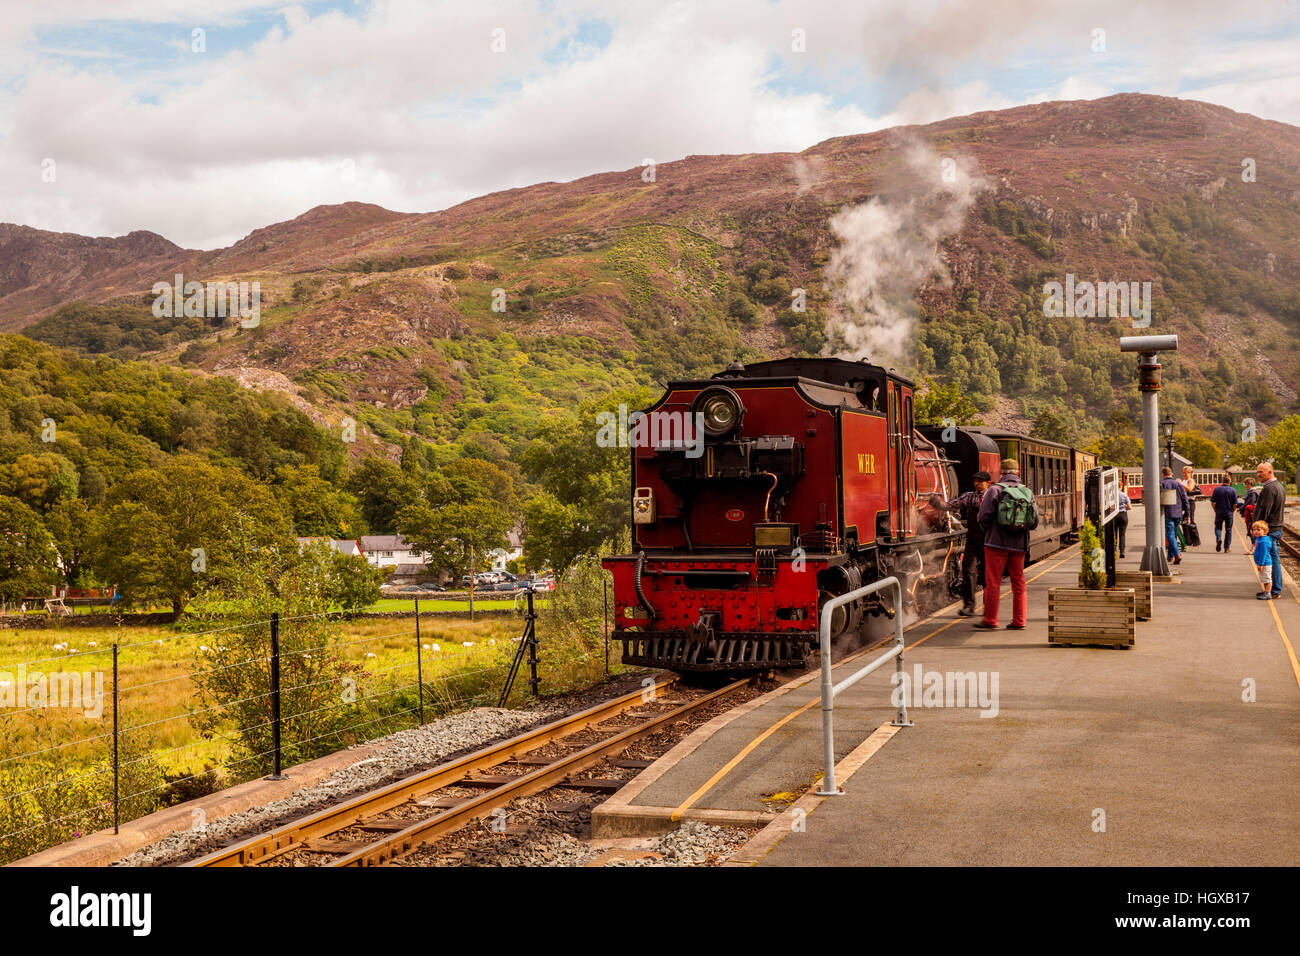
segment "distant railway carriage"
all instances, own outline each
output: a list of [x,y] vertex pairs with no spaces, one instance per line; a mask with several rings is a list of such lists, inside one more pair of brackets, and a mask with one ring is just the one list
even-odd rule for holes
[[[737,363],[708,379],[672,382],[631,431],[633,553],[606,557],[602,565],[613,574],[614,638],[622,643],[624,662],[682,670],[752,670],[803,665],[817,640],[821,607],[829,600],[890,574],[904,583],[903,605],[916,608],[954,595],[967,531],[946,506],[982,467],[997,479],[1002,456],[1020,456],[1023,476],[1039,496],[1043,522],[1031,538],[1031,558],[1055,549],[1077,528],[1082,504],[1082,471],[1093,459],[1066,446],[989,430],[914,425],[912,382],[876,365],[835,359],[785,359],[742,366]],[[883,591],[838,609],[830,626],[833,636],[857,630],[868,615],[894,616],[900,611]],[[702,436],[687,423],[702,421]]]
[[[1210,498],[1217,487],[1224,483],[1225,476],[1234,479],[1228,483],[1242,496],[1245,490],[1240,469],[1208,469],[1198,468],[1193,470],[1193,477],[1200,490],[1197,500]],[[1131,501],[1136,504],[1142,501],[1143,469],[1139,467],[1125,467],[1120,469],[1121,477],[1121,486],[1129,496]],[[1181,479],[1181,469],[1178,469],[1174,477]]]

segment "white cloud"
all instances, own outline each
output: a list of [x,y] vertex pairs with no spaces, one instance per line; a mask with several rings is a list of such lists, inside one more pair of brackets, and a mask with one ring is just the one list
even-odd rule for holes
[[[131,0],[109,5],[80,0],[68,4],[22,5],[0,47],[0,132],[0,220],[100,235],[150,228],[186,246],[209,248],[322,203],[362,199],[409,212],[435,209],[493,190],[635,166],[648,156],[664,163],[689,154],[800,150],[826,138],[1052,99],[1091,98],[1133,88],[1195,96],[1271,118],[1300,122],[1294,30],[1257,41],[1218,39],[1279,15],[1275,0],[1224,14],[1218,2],[1102,0],[1086,9],[1019,0],[919,0],[913,4],[726,0],[628,5],[612,13],[594,0],[539,3],[377,0],[344,13],[239,0]],[[209,53],[146,64],[51,55],[50,25],[78,25],[93,17],[144,31],[153,23],[209,23]],[[244,49],[223,53],[222,30],[281,9],[279,24]],[[578,25],[589,19],[608,20],[612,39],[600,47],[574,39]],[[1107,54],[1097,57],[1087,48],[1096,25],[1107,30]],[[57,184],[40,182],[40,162],[48,156],[59,162]],[[492,29],[505,29],[506,53],[491,52]],[[807,52],[790,49],[793,29],[805,30]],[[340,175],[346,160],[355,163],[355,179]],[[50,48],[37,49],[42,27]]]

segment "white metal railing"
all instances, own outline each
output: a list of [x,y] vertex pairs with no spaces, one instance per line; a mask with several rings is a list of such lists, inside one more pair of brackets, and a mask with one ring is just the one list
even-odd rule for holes
[[[836,785],[833,716],[835,696],[867,676],[891,659],[896,661],[896,683],[899,705],[893,726],[913,726],[907,717],[905,696],[901,686],[904,653],[902,585],[896,577],[890,576],[834,598],[821,607],[819,623],[822,673],[821,690],[823,724],[825,769],[821,787],[816,793],[821,796],[838,795],[844,793]],[[836,609],[891,585],[895,591],[894,611],[895,640],[888,651],[837,684],[832,682],[831,638],[830,630],[833,613]]]

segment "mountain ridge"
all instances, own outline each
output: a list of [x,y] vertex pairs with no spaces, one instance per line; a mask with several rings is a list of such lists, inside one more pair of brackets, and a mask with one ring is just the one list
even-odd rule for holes
[[[1241,414],[1210,406],[1216,393],[1269,419],[1295,402],[1300,360],[1289,347],[1300,317],[1300,129],[1198,101],[1122,93],[1099,100],[1049,102],[830,139],[799,152],[692,156],[658,165],[647,183],[641,167],[498,191],[431,213],[401,213],[359,202],[314,207],[295,219],[260,228],[227,248],[112,264],[105,273],[0,296],[0,328],[58,336],[58,312],[75,302],[143,310],[149,285],[178,271],[195,278],[249,278],[262,282],[265,322],[251,333],[231,328],[142,332],[145,353],[208,371],[260,367],[286,376],[324,402],[384,410],[390,439],[414,433],[436,441],[457,441],[474,422],[461,418],[450,431],[419,418],[450,415],[467,396],[488,395],[466,355],[520,351],[529,362],[558,351],[613,382],[627,365],[642,383],[743,356],[822,348],[817,338],[838,304],[824,268],[841,241],[829,224],[839,211],[875,199],[888,203],[916,187],[899,146],[921,142],[937,157],[963,157],[987,183],[958,229],[938,244],[949,280],[931,276],[917,288],[917,371],[971,386],[989,413],[1011,399],[1027,417],[1057,396],[1083,429],[1098,403],[1127,408],[1118,366],[1100,352],[1119,326],[1093,322],[1072,329],[1034,328],[1036,287],[1065,275],[1152,282],[1156,328],[1184,334],[1186,363],[1213,366],[1222,355],[1241,355],[1252,387],[1190,376],[1183,402],[1224,432]],[[1042,375],[1018,388],[1016,368],[998,350],[1019,349],[1021,364],[1043,364]],[[795,288],[807,289],[808,312],[795,313],[787,300]],[[976,340],[981,327],[995,344],[990,358]],[[1245,160],[1253,161],[1258,178],[1242,180]],[[503,292],[506,312],[490,308]]]

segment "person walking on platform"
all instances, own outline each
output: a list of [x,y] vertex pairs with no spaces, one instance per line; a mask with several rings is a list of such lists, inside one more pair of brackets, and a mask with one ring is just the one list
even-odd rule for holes
[[976,613],[975,592],[985,574],[984,531],[979,522],[979,512],[982,499],[989,486],[991,475],[986,471],[980,470],[972,476],[974,490],[966,492],[946,503],[946,510],[956,512],[966,528],[967,537],[961,565],[961,590],[963,601],[963,608],[958,612],[960,616],[972,616]]
[[1225,475],[1222,483],[1215,488],[1211,496],[1215,517],[1215,526],[1216,552],[1230,553],[1233,527],[1238,501],[1236,493],[1230,483],[1230,477]]
[[[1285,489],[1274,473],[1273,464],[1263,461],[1256,467],[1256,476],[1260,483],[1260,495],[1254,511],[1255,528],[1262,522],[1268,526],[1267,536],[1273,538],[1273,555],[1280,555],[1285,503]],[[1276,557],[1272,566],[1271,593],[1263,590],[1256,596],[1261,599],[1280,598],[1282,591],[1282,571],[1280,557]]]
[[1032,491],[1020,482],[1018,462],[1014,459],[1006,459],[1001,462],[1002,479],[989,487],[980,505],[978,520],[984,530],[985,560],[984,611],[982,619],[973,626],[983,629],[997,629],[1002,575],[1009,573],[1013,598],[1012,620],[1008,629],[1025,629],[1027,616],[1027,593],[1024,570],[1029,544],[1029,533],[1038,525],[1038,510]]
[[1256,567],[1257,576],[1263,589],[1256,594],[1257,599],[1266,600],[1280,597],[1270,593],[1272,581],[1280,567],[1280,556],[1277,549],[1277,543],[1269,532],[1267,523],[1261,520],[1256,522],[1250,529],[1254,538],[1253,560]]
[[1118,548],[1119,557],[1124,558],[1126,547],[1126,536],[1129,520],[1129,513],[1131,509],[1131,500],[1124,489],[1119,489],[1118,494],[1118,501],[1119,511],[1113,520]]
[[[1165,523],[1167,558],[1175,564],[1180,564],[1182,559],[1177,534],[1179,525],[1188,509],[1188,497],[1183,485],[1173,477],[1172,469],[1166,465],[1162,470],[1161,493]],[[1164,503],[1168,497],[1172,503]]]

